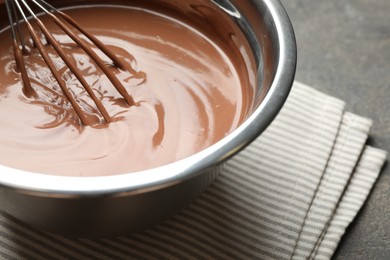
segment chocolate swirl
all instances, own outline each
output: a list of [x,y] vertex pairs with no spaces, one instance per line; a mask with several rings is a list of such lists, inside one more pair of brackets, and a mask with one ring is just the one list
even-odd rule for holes
[[[77,8],[66,11],[74,18],[135,69],[138,73],[130,73],[111,66],[112,70],[139,105],[129,107],[111,85],[108,79],[82,50],[49,21],[45,23],[58,41],[62,44],[96,94],[114,119],[113,123],[100,127],[101,117],[87,95],[64,64],[55,55],[50,46],[46,46],[71,91],[77,96],[78,103],[97,124],[90,126],[81,126],[71,108],[64,98],[50,73],[31,45],[31,55],[25,57],[27,70],[39,99],[30,99],[23,95],[20,76],[15,67],[8,30],[0,32],[0,63],[5,67],[0,72],[0,118],[2,125],[0,132],[0,164],[40,173],[76,176],[93,176],[119,174],[143,170],[173,162],[193,154],[215,143],[233,130],[244,120],[249,108],[250,99],[246,95],[251,85],[238,74],[240,64],[223,51],[212,37],[207,37],[198,30],[180,20],[154,12],[137,8],[97,7]],[[100,56],[110,62],[103,54],[98,52]]]

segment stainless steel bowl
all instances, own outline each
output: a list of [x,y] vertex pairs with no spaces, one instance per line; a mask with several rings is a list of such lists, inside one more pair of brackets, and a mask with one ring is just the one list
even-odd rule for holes
[[[239,128],[214,145],[201,152],[183,160],[158,168],[140,172],[104,177],[70,177],[52,176],[27,172],[0,166],[0,209],[37,228],[57,233],[82,237],[95,237],[121,235],[146,228],[173,214],[198,196],[217,176],[221,170],[224,161],[237,153],[262,133],[277,115],[287,97],[293,82],[296,64],[296,45],[292,27],[285,11],[278,0],[188,0],[184,1],[155,0],[172,6],[193,4],[200,5],[206,4],[230,17],[232,21],[238,25],[246,37],[254,56],[257,69],[257,82],[253,112]],[[3,6],[0,5],[0,18],[5,19]],[[5,20],[0,20],[0,28],[6,26]],[[134,1],[112,1],[112,2],[129,3]],[[99,3],[104,1],[90,1]]]

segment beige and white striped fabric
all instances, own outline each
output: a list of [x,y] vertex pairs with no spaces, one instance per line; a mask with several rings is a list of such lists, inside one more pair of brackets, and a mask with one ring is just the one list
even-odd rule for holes
[[222,259],[330,259],[341,237],[361,207],[375,182],[386,157],[386,152],[364,146],[372,121],[344,111],[344,103],[336,98],[330,97],[300,83],[295,83],[291,94],[281,113],[265,133],[246,149],[227,163],[223,173],[211,187],[198,199],[186,209],[169,220],[149,230],[131,236],[97,240],[71,239],[38,231],[31,228],[4,213],[0,213],[0,259]]

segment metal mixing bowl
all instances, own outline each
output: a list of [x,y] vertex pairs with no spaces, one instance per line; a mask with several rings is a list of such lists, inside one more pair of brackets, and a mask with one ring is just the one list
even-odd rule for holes
[[[145,171],[114,176],[100,177],[70,177],[52,176],[27,172],[0,166],[0,209],[35,227],[52,232],[74,236],[89,237],[111,236],[125,234],[148,227],[173,214],[198,196],[217,176],[221,170],[224,161],[237,153],[262,133],[277,115],[287,97],[293,82],[296,64],[296,45],[292,27],[285,11],[278,0],[188,0],[184,1],[154,0],[160,2],[166,2],[174,5],[207,4],[229,16],[233,22],[238,25],[245,36],[253,53],[257,69],[257,85],[254,90],[255,101],[252,114],[248,118],[239,128],[214,145],[201,152],[183,160],[158,168]],[[7,26],[4,13],[4,5],[0,5],[0,28]],[[130,1],[111,1],[113,2],[133,3]],[[103,1],[90,1],[99,3]]]

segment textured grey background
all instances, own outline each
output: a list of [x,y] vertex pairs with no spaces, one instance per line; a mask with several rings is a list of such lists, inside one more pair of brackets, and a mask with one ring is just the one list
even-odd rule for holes
[[[296,79],[324,92],[337,97],[346,101],[348,110],[374,120],[374,124],[369,143],[377,147],[390,151],[390,0],[282,0],[294,26],[298,45],[298,63]],[[333,259],[390,259],[390,167],[386,165],[371,195],[342,240]]]

